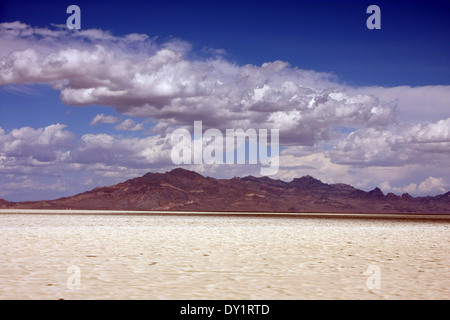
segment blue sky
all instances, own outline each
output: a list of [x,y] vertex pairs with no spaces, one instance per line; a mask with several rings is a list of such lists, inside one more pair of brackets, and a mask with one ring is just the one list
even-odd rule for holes
[[[283,60],[301,68],[335,73],[344,81],[361,85],[411,85],[450,84],[450,44],[448,40],[450,2],[446,1],[334,1],[330,0],[308,1],[160,1],[133,1],[76,1],[82,10],[82,28],[97,28],[110,31],[116,35],[123,35],[136,32],[158,37],[163,40],[173,37],[189,41],[198,53],[204,47],[225,49],[230,59],[240,64],[261,64],[268,61]],[[34,26],[45,27],[52,23],[64,24],[68,16],[64,10],[74,1],[2,1],[0,8],[0,19],[7,22],[18,20]],[[382,13],[382,30],[368,30],[365,25],[367,17],[366,8],[373,3],[379,5]]]
[[[150,171],[163,171],[171,167],[170,162],[161,158],[165,151],[156,148],[174,127],[202,120],[211,126],[220,126],[218,119],[223,119],[221,129],[244,122],[251,126],[280,126],[283,149],[279,178],[288,180],[293,177],[309,174],[330,183],[345,182],[364,189],[380,186],[386,192],[421,194],[436,194],[449,189],[450,177],[447,173],[449,100],[450,64],[449,19],[450,5],[449,1],[298,1],[3,1],[0,5],[0,23],[19,23],[5,25],[0,54],[5,77],[0,83],[0,128],[0,182],[4,190],[0,197],[12,200],[51,198],[76,193],[100,185],[110,184]],[[118,83],[134,80],[136,75],[151,76],[137,70],[119,80],[92,65],[85,74],[73,76],[74,71],[60,71],[61,75],[48,80],[43,73],[47,65],[27,76],[17,65],[8,69],[14,52],[21,56],[25,48],[37,51],[37,65],[50,53],[73,58],[87,47],[94,56],[113,52],[110,70],[127,59],[142,63],[160,52],[172,74],[159,74],[172,91],[171,97],[156,91],[142,98],[133,85],[125,96],[95,96],[81,102],[92,79],[113,83],[107,90],[118,90]],[[52,134],[41,147],[54,155],[51,161],[36,164],[37,155],[24,134],[26,127],[33,128],[32,135],[44,134],[46,127]],[[212,91],[188,82],[189,98],[175,86],[176,76],[189,82],[209,78],[226,85],[231,95],[215,95]],[[81,9],[81,30],[90,32],[78,38],[54,26],[66,24],[66,7],[76,3]],[[226,170],[204,166],[191,168],[207,175],[240,176],[256,172],[250,167],[235,167]],[[381,8],[381,30],[367,30],[367,6],[375,4]],[[303,89],[294,94],[286,88],[289,82],[313,90],[317,108],[309,109]],[[113,138],[112,146],[89,159],[86,150],[100,150],[92,144]],[[242,102],[258,90],[263,94],[263,100]],[[146,35],[146,39],[133,41],[126,38],[130,34]],[[182,55],[182,62],[166,53],[165,48]],[[155,143],[154,148],[132,149],[146,143]],[[128,164],[123,158],[129,153],[136,158]],[[95,44],[105,46],[106,52],[96,52]],[[63,52],[67,47],[78,51],[68,56]],[[32,36],[12,33],[18,30],[27,30]],[[236,108],[242,108],[241,119],[233,113]],[[330,92],[342,92],[346,94],[330,96]],[[273,63],[269,68],[263,69],[263,63]],[[51,36],[58,39],[59,43],[50,42]],[[250,77],[242,84],[242,74]],[[148,166],[140,162],[143,158],[149,161]],[[260,77],[267,77],[263,87]],[[272,102],[281,101],[279,109]],[[206,98],[203,88],[212,96]],[[315,168],[309,172],[300,168]],[[297,106],[291,101],[299,98]],[[155,159],[148,154],[159,154]],[[114,47],[119,41],[123,47]]]

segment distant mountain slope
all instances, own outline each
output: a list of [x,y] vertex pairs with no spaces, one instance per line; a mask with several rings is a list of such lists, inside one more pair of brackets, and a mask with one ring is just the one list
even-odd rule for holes
[[243,178],[219,179],[203,176],[195,172],[179,168],[165,173],[148,173],[143,176],[107,187],[101,187],[76,195],[48,201],[18,202],[8,202],[0,199],[0,208],[80,209],[128,210],[213,211],[291,212],[338,212],[371,213],[417,213],[450,214],[450,192],[432,197],[412,197],[406,193],[400,196],[390,193],[385,196],[379,188],[366,192],[345,184],[327,184],[310,176],[295,178],[290,182],[286,182],[269,178],[248,176]]
[[7,206],[9,204],[11,203],[5,200],[1,199],[0,200],[0,208]]

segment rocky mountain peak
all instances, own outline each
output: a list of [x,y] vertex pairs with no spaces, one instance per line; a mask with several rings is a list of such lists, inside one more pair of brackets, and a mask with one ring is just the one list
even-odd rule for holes
[[291,182],[290,184],[295,187],[298,188],[304,189],[308,188],[319,187],[328,186],[328,185],[317,179],[309,175],[307,175],[300,178],[294,178]]
[[377,187],[373,189],[374,190],[369,191],[368,195],[372,198],[384,198],[384,195],[380,188]]
[[198,173],[194,171],[187,170],[182,168],[176,168],[171,171],[165,173],[172,176],[180,178],[197,179],[204,179],[204,176],[203,176]]

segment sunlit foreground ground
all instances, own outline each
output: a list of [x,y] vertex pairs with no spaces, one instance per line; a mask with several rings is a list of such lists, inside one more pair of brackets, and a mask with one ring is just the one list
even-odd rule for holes
[[260,216],[254,215],[174,215],[114,212],[88,212],[64,211],[60,214],[46,214],[41,211],[29,211],[25,214],[14,214],[15,211],[0,210],[0,299],[450,299],[450,216],[444,216],[407,216],[388,218],[382,215],[374,219],[364,215],[355,216],[337,215]]

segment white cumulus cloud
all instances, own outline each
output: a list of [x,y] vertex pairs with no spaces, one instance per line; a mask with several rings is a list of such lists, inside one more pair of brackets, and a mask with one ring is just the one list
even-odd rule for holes
[[90,124],[91,126],[96,125],[100,123],[113,124],[118,122],[119,120],[117,117],[113,116],[108,116],[103,113],[99,114],[98,114],[91,120]]

